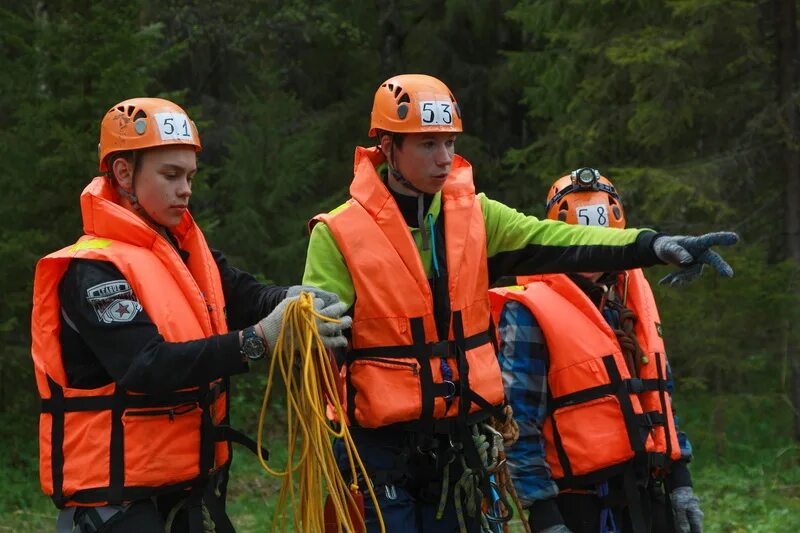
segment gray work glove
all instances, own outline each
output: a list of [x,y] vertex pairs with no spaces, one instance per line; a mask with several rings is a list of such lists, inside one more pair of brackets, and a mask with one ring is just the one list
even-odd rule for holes
[[327,348],[343,348],[347,346],[347,341],[342,332],[352,326],[352,317],[344,315],[348,308],[346,303],[338,301],[336,296],[337,302],[327,306],[321,298],[314,298],[314,307],[317,312],[323,316],[339,320],[338,324],[317,319],[317,328],[323,344]]
[[677,488],[672,491],[670,496],[675,520],[676,531],[680,533],[703,533],[703,522],[704,514],[699,505],[699,500],[693,492],[691,485]]
[[712,266],[719,274],[725,277],[733,277],[733,270],[727,262],[717,253],[711,250],[712,245],[732,245],[737,243],[739,239],[738,234],[731,232],[715,232],[697,236],[659,236],[653,242],[653,249],[657,257],[666,263],[682,267],[680,271],[670,273],[658,282],[663,285],[678,286],[685,285],[701,275],[705,264]]
[[314,297],[322,299],[325,306],[329,306],[339,302],[339,298],[337,294],[320,289],[313,286],[299,285],[295,285],[288,288],[286,296],[287,298],[291,297],[298,296],[303,292],[311,293]]
[[269,315],[258,322],[260,326],[265,339],[268,345],[267,349],[268,354],[272,352],[277,342],[280,332],[281,326],[285,312],[289,303],[298,300],[298,296],[287,297],[278,304]]
[[[314,298],[314,310],[325,317],[338,319],[340,323],[332,323],[316,318],[317,328],[323,343],[328,348],[347,347],[347,339],[343,336],[342,331],[352,326],[352,319],[348,316],[342,316],[347,309],[347,305],[341,301],[327,306],[322,298]],[[271,353],[277,342],[286,308],[290,302],[298,300],[299,295],[286,298],[279,303],[268,316],[262,319],[259,323]]]

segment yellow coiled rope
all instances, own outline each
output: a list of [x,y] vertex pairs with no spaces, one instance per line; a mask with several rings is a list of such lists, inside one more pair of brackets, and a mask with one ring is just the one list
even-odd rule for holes
[[[336,512],[339,531],[352,532],[365,530],[363,518],[354,512],[356,524],[347,509],[357,509],[354,494],[358,492],[357,475],[361,473],[378,516],[381,532],[385,532],[385,527],[374,491],[348,429],[336,385],[335,371],[319,335],[315,318],[331,322],[338,322],[319,314],[314,310],[312,294],[302,293],[297,300],[288,304],[276,345],[272,355],[258,425],[257,443],[259,460],[263,469],[271,475],[282,479],[272,529],[286,531],[289,504],[294,511],[294,530],[300,532],[325,532],[324,508],[325,494],[329,494]],[[273,469],[262,457],[263,429],[276,368],[278,368],[286,386],[287,410],[287,458],[284,470]],[[353,477],[349,485],[343,478],[333,455],[332,441],[334,437],[343,439]],[[340,424],[338,431],[326,416],[326,401],[332,405]]]

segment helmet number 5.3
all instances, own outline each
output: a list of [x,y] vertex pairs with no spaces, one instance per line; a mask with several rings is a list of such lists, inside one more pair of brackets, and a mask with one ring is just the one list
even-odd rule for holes
[[421,122],[422,126],[433,125],[440,125],[447,126],[452,125],[453,121],[452,110],[452,105],[450,101],[444,101],[428,100],[428,101],[419,101]]
[[178,140],[193,141],[193,132],[188,118],[185,114],[170,112],[156,113],[155,116],[159,131],[162,140]]
[[595,204],[580,207],[577,209],[577,213],[579,224],[583,225],[600,226],[609,227],[608,210],[608,205],[604,204]]

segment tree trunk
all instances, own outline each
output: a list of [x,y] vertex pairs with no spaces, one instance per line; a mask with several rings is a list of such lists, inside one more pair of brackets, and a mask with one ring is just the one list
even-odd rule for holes
[[381,69],[383,78],[387,78],[396,74],[400,73],[401,69],[400,53],[400,49],[403,37],[402,30],[399,26],[401,20],[399,10],[394,0],[377,0],[377,4],[379,15],[379,24],[381,35],[381,48],[380,52],[381,62]]
[[[775,9],[777,33],[778,77],[778,101],[781,121],[785,129],[783,156],[785,180],[786,184],[785,197],[784,246],[786,257],[793,260],[800,266],[800,126],[796,101],[796,92],[798,72],[798,60],[797,15],[795,0],[775,0]],[[797,327],[791,317],[788,321],[787,354],[790,364],[791,374],[789,394],[794,408],[794,418],[795,438],[800,442],[800,358]],[[793,286],[796,297],[800,298],[800,291],[795,280]]]

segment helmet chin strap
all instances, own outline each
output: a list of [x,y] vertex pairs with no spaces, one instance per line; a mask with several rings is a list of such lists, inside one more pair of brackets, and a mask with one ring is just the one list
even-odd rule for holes
[[419,189],[415,186],[409,181],[397,170],[389,162],[388,167],[390,173],[393,178],[406,188],[416,193],[415,196],[421,196],[425,193]]
[[125,190],[120,186],[115,187],[119,194],[128,200],[132,208],[145,222],[159,233],[165,236],[167,228],[156,221],[152,217],[141,205],[135,192],[129,192]]
[[394,166],[395,140],[395,136],[392,132],[391,137],[390,157],[387,160],[388,169],[392,177],[402,185],[417,194],[415,196],[422,197],[425,193],[419,189],[403,176]]
[[117,192],[130,203],[131,207],[145,222],[162,235],[165,235],[167,229],[152,218],[152,217],[141,205],[135,192],[135,178],[137,163],[137,154],[135,151],[133,154],[131,177],[131,191],[128,191],[120,185],[119,180],[115,179]]
[[392,141],[390,151],[390,156],[387,160],[387,164],[390,175],[399,183],[408,189],[416,193],[417,201],[417,217],[418,227],[421,232],[422,240],[422,250],[428,250],[430,246],[428,230],[425,225],[424,220],[425,215],[424,208],[424,199],[425,193],[415,186],[400,173],[394,166],[394,134],[391,135]]

